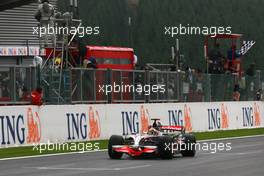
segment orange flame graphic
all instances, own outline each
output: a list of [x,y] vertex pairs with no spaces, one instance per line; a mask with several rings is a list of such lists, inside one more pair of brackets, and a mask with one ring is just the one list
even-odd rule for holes
[[222,124],[222,128],[225,129],[229,127],[229,123],[228,110],[226,106],[223,105],[225,104],[221,104],[221,110]]
[[145,111],[143,104],[140,109],[141,119],[141,134],[148,132],[149,122],[149,113],[147,108]]
[[101,134],[100,124],[100,120],[98,111],[95,111],[95,113],[92,107],[89,107],[89,128],[90,126],[89,138],[92,139],[99,138]]
[[185,128],[186,131],[191,132],[192,130],[191,115],[191,110],[189,106],[188,108],[186,104],[184,107],[184,114]]
[[255,126],[260,126],[261,122],[261,119],[259,107],[255,102],[254,105],[254,112],[255,122]]
[[27,113],[27,122],[28,130],[27,143],[36,143],[40,142],[41,136],[41,125],[40,118],[37,112],[35,112],[35,118],[31,108],[28,108]]

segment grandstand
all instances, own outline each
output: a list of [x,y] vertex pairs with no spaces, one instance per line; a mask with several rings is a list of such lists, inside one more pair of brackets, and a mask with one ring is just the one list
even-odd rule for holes
[[[31,0],[6,0],[0,3],[0,54],[0,65],[24,65],[28,66],[32,64],[33,60],[33,55],[35,55],[27,50],[32,47],[33,52],[38,52],[39,42],[38,36],[33,34],[33,27],[37,27],[38,23],[34,17],[34,13],[36,12],[38,6],[38,2]],[[50,2],[55,6],[57,0],[51,0]],[[18,50],[21,52],[16,52]]]

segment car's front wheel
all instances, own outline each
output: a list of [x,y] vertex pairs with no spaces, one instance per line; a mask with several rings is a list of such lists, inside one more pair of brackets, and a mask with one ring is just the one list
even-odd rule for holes
[[120,153],[113,150],[112,146],[115,145],[122,145],[124,144],[124,140],[122,136],[114,135],[112,135],[109,140],[108,145],[108,154],[111,159],[120,159],[122,157],[123,153]]

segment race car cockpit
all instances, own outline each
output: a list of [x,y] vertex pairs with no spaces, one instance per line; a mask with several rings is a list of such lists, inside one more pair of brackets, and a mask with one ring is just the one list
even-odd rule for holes
[[160,133],[160,132],[162,125],[160,121],[159,120],[161,119],[156,119],[158,118],[154,119],[150,119],[154,121],[151,127],[150,125],[147,133],[147,134],[152,135],[159,135]]

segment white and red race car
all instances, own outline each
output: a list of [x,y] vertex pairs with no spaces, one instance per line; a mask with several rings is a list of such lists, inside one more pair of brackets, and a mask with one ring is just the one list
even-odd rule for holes
[[108,154],[111,159],[120,159],[124,153],[132,157],[136,157],[153,156],[159,157],[163,159],[171,159],[177,154],[181,154],[184,156],[191,156],[191,157],[195,156],[196,151],[195,148],[196,143],[196,139],[194,135],[185,133],[184,126],[163,126],[158,122],[157,124],[158,119],[151,119],[155,121],[151,127],[150,125],[148,132],[145,134],[137,134],[124,136],[112,135],[109,140],[108,147]]

